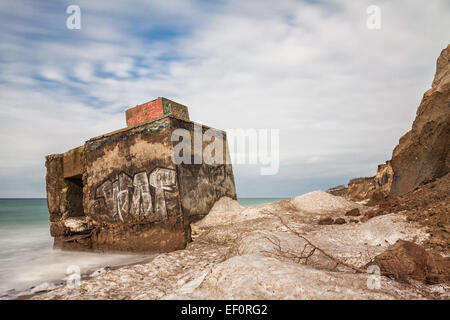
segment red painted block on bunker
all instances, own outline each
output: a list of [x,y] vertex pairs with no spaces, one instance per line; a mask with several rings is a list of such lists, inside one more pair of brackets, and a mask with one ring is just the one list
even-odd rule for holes
[[127,126],[130,127],[164,116],[170,114],[186,120],[189,120],[188,108],[185,106],[176,102],[170,100],[163,97],[159,97],[159,98],[126,110],[126,118]]

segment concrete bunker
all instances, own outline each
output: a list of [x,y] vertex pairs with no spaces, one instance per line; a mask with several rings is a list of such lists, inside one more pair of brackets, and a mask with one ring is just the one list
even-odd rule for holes
[[[220,133],[223,147],[223,161],[211,164],[204,163],[175,163],[172,158],[176,142],[172,140],[172,132],[177,129],[183,129],[194,136],[195,123],[190,121],[187,107],[165,98],[159,98],[126,111],[127,128],[93,138],[85,142],[84,145],[61,154],[54,154],[46,157],[46,169],[47,199],[50,216],[50,231],[54,239],[54,247],[70,250],[157,252],[181,249],[190,241],[190,223],[204,217],[220,197],[227,196],[236,199],[236,194],[232,167],[228,160],[228,148],[225,132],[201,125],[202,134],[207,131]],[[191,159],[195,157],[196,150],[192,149]],[[207,146],[202,139],[202,149]]]
[[67,194],[68,208],[69,206],[68,215],[70,217],[74,217],[85,216],[83,205],[83,186],[82,175],[78,175],[72,177],[64,178],[68,189]]

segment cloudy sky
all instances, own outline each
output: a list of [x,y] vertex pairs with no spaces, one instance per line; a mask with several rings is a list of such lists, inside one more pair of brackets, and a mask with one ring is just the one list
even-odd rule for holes
[[[44,155],[59,153],[82,144],[91,137],[125,127],[124,109],[163,96],[189,106],[191,119],[220,129],[255,128],[280,129],[280,169],[277,175],[261,176],[258,166],[234,166],[238,195],[242,197],[287,197],[348,182],[351,177],[374,175],[377,165],[388,159],[402,134],[409,130],[422,95],[431,85],[437,57],[450,40],[450,2],[446,0],[418,1],[326,1],[299,0],[267,1],[256,0],[214,1],[163,0],[131,1],[41,1],[1,0],[0,9],[0,197],[45,197],[45,178]],[[70,30],[66,28],[67,8],[71,3],[81,7],[81,30]],[[381,30],[371,30],[366,27],[368,5],[378,5],[381,10]]]

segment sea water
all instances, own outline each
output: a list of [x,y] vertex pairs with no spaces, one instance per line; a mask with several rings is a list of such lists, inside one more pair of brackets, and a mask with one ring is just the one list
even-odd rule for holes
[[[80,268],[82,274],[87,275],[105,266],[111,267],[141,262],[150,259],[153,255],[135,254],[111,254],[67,251],[53,249],[53,240],[49,232],[49,217],[46,199],[0,199],[0,299],[13,299],[22,295],[35,293],[36,291],[49,289],[62,284],[65,277],[72,272],[70,268],[75,265]],[[276,198],[239,198],[239,203],[244,207],[274,202],[282,199]]]

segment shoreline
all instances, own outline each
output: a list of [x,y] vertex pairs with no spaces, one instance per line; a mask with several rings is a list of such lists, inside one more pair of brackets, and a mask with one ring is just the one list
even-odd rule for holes
[[[7,209],[12,206],[18,209],[13,212],[4,211],[7,215],[1,217],[11,219],[16,211],[20,214],[21,219],[25,219],[28,213],[27,209],[31,203],[38,199],[40,207],[33,207],[33,212],[42,212],[39,216],[42,222],[37,221],[41,230],[43,227],[45,232],[39,232],[38,236],[45,238],[45,247],[39,248],[37,254],[38,260],[34,259],[26,259],[27,262],[21,262],[23,259],[19,255],[21,265],[33,264],[33,261],[38,261],[39,269],[33,268],[21,267],[22,272],[12,274],[13,278],[22,275],[26,275],[29,279],[28,272],[33,274],[31,280],[8,283],[5,275],[5,288],[2,293],[0,299],[25,299],[50,291],[46,289],[35,293],[30,293],[31,289],[41,286],[47,286],[53,290],[65,285],[65,280],[66,274],[58,271],[67,266],[63,263],[68,258],[71,262],[68,264],[79,265],[83,271],[81,275],[83,280],[91,278],[89,275],[97,270],[108,266],[112,270],[122,267],[139,263],[147,263],[160,253],[148,253],[150,257],[139,259],[131,257],[127,260],[121,258],[116,265],[114,257],[106,258],[105,262],[101,264],[102,254],[133,255],[141,256],[141,253],[132,253],[119,251],[113,252],[109,252],[99,251],[95,252],[85,251],[64,251],[59,249],[53,250],[51,244],[47,244],[47,240],[52,240],[48,234],[48,218],[47,207],[45,203],[45,198],[35,199],[17,198],[2,200],[12,204],[6,206]],[[238,201],[243,207],[278,201],[284,198],[263,198],[239,198]],[[41,276],[39,268],[50,268],[59,274],[55,277],[52,276],[52,272],[45,272]],[[14,268],[14,260],[8,264],[9,268],[4,270],[5,274]],[[70,252],[75,254],[79,253],[82,255],[79,260],[75,255],[71,259]],[[32,224],[26,228],[36,229],[36,224]],[[87,256],[83,256],[83,252],[91,255],[94,260],[90,261],[91,257]],[[19,240],[24,237],[19,234],[15,237]],[[5,242],[5,248],[10,247]],[[26,247],[30,244],[25,243]],[[11,238],[5,238],[6,241]],[[95,262],[97,259],[100,263]]]
[[[111,266],[107,265],[100,267],[92,268],[85,271],[81,273],[81,281],[87,281],[94,278],[99,275],[92,276],[93,273],[99,270],[111,271],[118,270],[122,268],[137,265],[143,265],[148,263],[152,261],[152,260],[161,253],[156,253],[149,257],[142,259],[144,260],[127,263],[123,263]],[[40,295],[53,291],[62,287],[64,287],[64,283],[62,285],[54,287],[53,289],[40,291],[35,293],[19,295],[15,298],[11,299],[5,299],[8,300],[29,300]],[[56,280],[50,282],[51,285],[59,283],[64,281],[64,279]],[[28,289],[28,291],[40,285],[49,282],[44,282],[42,283]]]
[[[192,225],[193,241],[184,249],[156,255],[149,261],[117,266],[98,276],[83,280],[79,290],[56,289],[22,298],[31,300],[50,299],[142,299],[146,300],[173,299],[335,299],[449,299],[450,286],[443,284],[427,285],[414,281],[408,284],[382,276],[382,288],[374,290],[367,287],[367,274],[358,274],[343,265],[335,269],[326,256],[316,252],[306,264],[293,261],[286,253],[304,248],[303,241],[288,229],[294,228],[319,247],[341,261],[356,266],[364,266],[376,256],[384,252],[400,240],[412,241],[420,245],[430,236],[418,223],[409,222],[403,213],[394,213],[376,217],[364,222],[352,222],[344,214],[352,208],[358,208],[363,214],[372,208],[321,191],[317,191],[289,200],[251,207],[242,208],[234,200],[223,198],[216,203],[208,216]],[[318,221],[329,215],[347,220],[345,224],[319,225]]]

